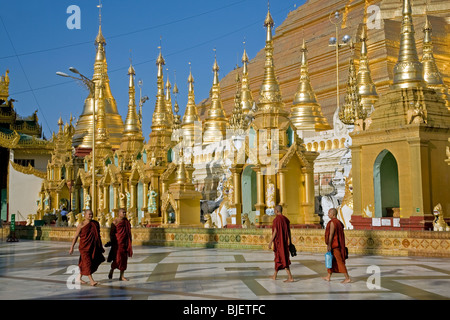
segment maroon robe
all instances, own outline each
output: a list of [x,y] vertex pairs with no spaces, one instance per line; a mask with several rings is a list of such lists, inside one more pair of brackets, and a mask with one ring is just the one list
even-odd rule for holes
[[291,263],[290,258],[289,243],[290,245],[290,222],[288,218],[282,215],[277,215],[273,221],[272,228],[272,234],[276,229],[276,235],[273,241],[273,250],[275,254],[275,270],[279,270],[283,269],[288,268]]
[[98,222],[92,219],[91,221],[81,228],[79,236],[80,238],[79,247],[80,257],[79,261],[80,275],[90,275],[94,273],[98,268],[101,263],[105,261],[105,257],[103,255],[104,249],[101,241],[100,230],[100,226]]
[[333,258],[332,268],[327,270],[330,273],[348,273],[345,264],[345,259],[347,259],[347,255],[345,247],[345,242],[344,227],[341,221],[336,218],[332,218],[327,225],[325,233],[325,243],[328,245],[330,233],[330,223],[334,223],[334,234],[331,245],[331,251],[333,255],[334,259]]
[[121,271],[125,271],[127,268],[127,263],[128,257],[132,257],[133,252],[132,248],[132,244],[131,225],[127,218],[123,218],[117,225],[113,224],[111,226],[110,233],[111,245],[111,249],[108,256],[108,262],[112,262],[111,265],[111,269],[118,269]]

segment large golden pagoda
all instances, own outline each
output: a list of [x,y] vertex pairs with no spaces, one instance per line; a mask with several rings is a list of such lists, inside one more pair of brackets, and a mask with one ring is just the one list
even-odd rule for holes
[[[73,139],[73,146],[79,150],[79,155],[86,155],[92,147],[93,111],[94,105],[97,113],[98,106],[100,102],[99,91],[103,91],[102,101],[105,111],[105,125],[109,133],[110,137],[109,141],[113,150],[119,147],[124,128],[122,118],[118,112],[116,102],[111,92],[107,70],[107,64],[105,50],[106,41],[102,33],[101,24],[95,41],[96,53],[94,67],[94,72],[92,80],[95,84],[95,93],[90,92],[85,101],[83,110],[77,121],[75,128],[75,133]],[[88,151],[81,151],[86,148]]]

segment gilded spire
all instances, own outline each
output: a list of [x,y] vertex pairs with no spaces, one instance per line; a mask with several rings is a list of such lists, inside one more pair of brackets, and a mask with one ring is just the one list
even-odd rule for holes
[[423,54],[422,58],[423,72],[424,79],[429,87],[434,89],[441,94],[443,98],[448,109],[450,110],[450,105],[448,89],[443,80],[440,72],[437,66],[434,56],[433,51],[433,47],[431,35],[432,31],[432,27],[427,15],[425,23],[423,30],[424,34],[423,45]]
[[352,57],[349,61],[349,71],[347,83],[347,90],[344,105],[340,107],[339,113],[339,117],[341,121],[345,124],[350,125],[354,124],[356,119],[365,119],[364,113],[362,109],[361,100],[357,87],[356,74],[356,69],[354,64],[354,60]]
[[174,115],[172,109],[172,103],[171,92],[172,86],[169,80],[169,76],[167,73],[167,79],[165,87],[165,100],[167,111],[169,122],[172,123],[174,119]]
[[300,78],[296,93],[294,97],[293,104],[291,108],[291,114],[290,118],[297,130],[314,130],[318,131],[331,129],[330,125],[328,124],[327,119],[323,116],[321,108],[317,101],[316,95],[311,86],[308,68],[307,55],[307,49],[305,39],[303,39],[300,71]]
[[433,46],[431,37],[432,29],[431,23],[429,21],[426,15],[426,21],[423,30],[424,34],[423,43],[423,57],[422,55],[423,72],[424,78],[428,85],[443,85],[444,83],[442,79],[441,75],[437,67],[435,59],[433,53]]
[[249,86],[248,64],[249,60],[245,48],[244,51],[242,58],[243,67],[241,84],[240,95],[240,101],[242,112],[243,114],[247,114],[252,108],[254,104],[252,93]]
[[199,118],[195,102],[194,83],[194,79],[191,70],[188,77],[188,101],[185,110],[185,115],[184,113],[182,124],[183,128],[189,125],[193,125],[195,121],[199,121]]
[[194,84],[194,80],[191,69],[188,78],[188,101],[185,110],[185,114],[184,114],[181,126],[182,126],[184,139],[185,143],[191,145],[194,143],[195,135],[195,124],[200,121],[195,102]]
[[236,90],[234,102],[234,107],[229,122],[229,128],[237,134],[243,134],[247,126],[246,122],[241,105],[241,81],[238,73],[236,73]]
[[367,29],[366,24],[364,24],[361,33],[360,37],[361,47],[360,52],[359,67],[357,75],[357,84],[358,92],[361,98],[361,103],[368,116],[370,114],[373,106],[378,99],[378,95],[376,89],[376,87],[372,79],[370,70],[369,65],[367,45]]
[[402,88],[421,87],[425,86],[425,82],[423,78],[422,65],[419,60],[416,47],[414,33],[415,35],[412,19],[412,12],[410,0],[403,0],[402,14],[401,33],[400,46],[398,60],[394,68],[394,77],[393,82],[394,88]]
[[[89,94],[85,101],[83,111],[76,124],[75,132],[72,141],[74,147],[86,148],[88,149],[92,148],[92,134],[93,114],[94,108],[98,108],[100,97],[100,86],[102,89],[102,97],[106,115],[106,125],[109,133],[111,146],[115,149],[119,148],[124,127],[123,121],[117,109],[116,102],[111,92],[107,70],[107,64],[105,50],[106,41],[102,34],[101,19],[101,5],[100,3],[99,24],[98,34],[95,39],[96,51],[92,81],[95,83],[95,90],[90,90]],[[86,134],[87,130],[90,134]]]
[[167,109],[165,98],[164,90],[163,69],[164,64],[165,66],[165,61],[162,55],[161,46],[159,55],[156,61],[157,69],[158,69],[157,76],[157,92],[156,99],[155,108],[152,119],[152,124],[151,126],[152,130],[161,131],[171,131],[171,124],[169,121],[169,115]]
[[269,112],[282,108],[283,104],[280,90],[278,82],[275,73],[273,57],[274,47],[273,48],[272,30],[274,23],[269,9],[264,23],[267,33],[266,32],[265,59],[265,68],[263,80],[260,90],[260,93],[258,110],[262,110],[264,112],[268,111]]
[[219,70],[219,68],[216,56],[215,58],[212,70],[213,70],[213,85],[211,91],[211,104],[207,116],[205,120],[205,126],[203,142],[206,144],[211,142],[220,141],[225,138],[226,132],[227,119],[225,113],[220,95]]
[[129,94],[128,111],[125,123],[124,135],[131,135],[129,136],[137,135],[141,136],[141,127],[138,115],[137,115],[135,99],[135,85],[134,81],[135,75],[135,70],[130,62],[130,66],[128,70],[129,80],[129,88],[128,92]]

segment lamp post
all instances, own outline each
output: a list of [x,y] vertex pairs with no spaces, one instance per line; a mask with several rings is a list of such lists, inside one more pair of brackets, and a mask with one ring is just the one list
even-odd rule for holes
[[81,77],[75,77],[59,71],[55,73],[59,76],[68,77],[80,81],[88,88],[93,97],[93,126],[92,149],[92,185],[91,183],[92,191],[92,205],[91,205],[94,216],[96,216],[96,204],[95,197],[96,193],[95,191],[96,185],[95,162],[95,129],[96,131],[95,124],[95,118],[96,116],[95,109],[96,93],[95,82],[88,78],[82,74],[74,67],[70,67],[69,70],[74,73],[79,75]]
[[340,99],[339,98],[339,49],[344,46],[348,44],[351,39],[352,38],[348,35],[344,35],[340,44],[339,39],[339,30],[340,26],[338,26],[342,23],[343,19],[344,18],[340,16],[339,11],[337,11],[333,13],[330,13],[329,18],[330,22],[335,25],[335,32],[336,36],[329,39],[329,46],[334,46],[336,49],[336,69],[337,91],[337,102],[336,100],[337,106],[337,110],[339,110]]

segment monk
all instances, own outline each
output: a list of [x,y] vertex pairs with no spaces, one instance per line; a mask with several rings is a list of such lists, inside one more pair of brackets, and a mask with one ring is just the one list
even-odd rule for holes
[[279,270],[285,269],[289,278],[283,282],[293,282],[294,280],[292,275],[290,271],[289,265],[291,264],[289,246],[291,243],[290,222],[288,218],[282,215],[282,206],[278,205],[274,209],[276,217],[273,221],[272,228],[272,237],[269,243],[269,249],[272,249],[272,244],[274,244],[273,249],[275,256],[275,272],[271,278],[276,281],[277,274]]
[[111,226],[110,233],[111,249],[107,261],[111,263],[111,269],[108,278],[112,280],[113,273],[116,268],[120,270],[120,275],[119,280],[124,281],[128,281],[128,279],[124,277],[124,273],[127,268],[128,257],[132,257],[133,252],[132,248],[132,244],[131,225],[126,216],[126,209],[121,208],[118,213],[118,217],[116,218]]
[[105,250],[104,249],[101,240],[99,223],[93,219],[93,214],[92,210],[86,210],[84,213],[84,219],[78,226],[69,252],[70,256],[73,253],[74,247],[79,237],[80,238],[79,249],[80,255],[79,264],[80,271],[79,280],[82,285],[87,283],[81,279],[83,275],[87,275],[90,281],[90,285],[94,286],[98,284],[93,278],[92,274],[97,271],[100,264],[105,261],[103,254]]
[[337,220],[337,210],[334,208],[330,208],[328,214],[330,220],[327,225],[325,233],[325,242],[327,245],[327,250],[332,253],[333,257],[332,268],[328,269],[328,275],[322,279],[330,281],[332,273],[344,273],[345,279],[340,283],[347,283],[351,282],[345,263],[345,259],[347,259],[347,251],[345,247],[345,243],[344,226],[341,221]]

